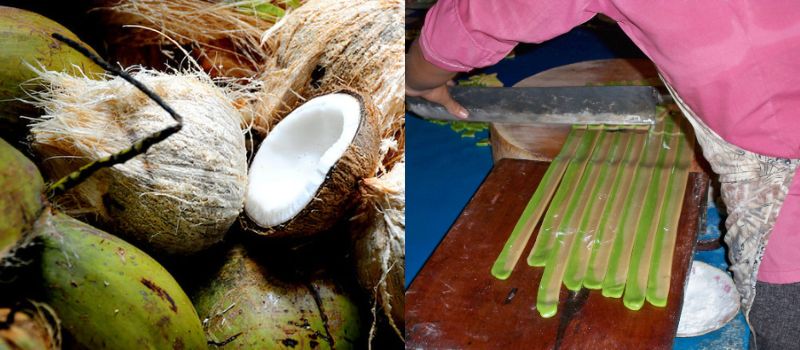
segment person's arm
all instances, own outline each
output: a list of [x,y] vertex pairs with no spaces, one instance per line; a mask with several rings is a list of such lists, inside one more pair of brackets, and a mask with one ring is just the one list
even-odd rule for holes
[[456,74],[456,72],[452,72],[438,67],[427,61],[424,57],[419,46],[419,42],[415,41],[412,45],[406,58],[406,70],[405,74],[406,86],[406,95],[411,96],[418,96],[430,101],[443,105],[449,113],[460,118],[467,118],[468,114],[467,110],[457,103],[450,95],[447,89],[447,85]]
[[455,76],[456,72],[466,72],[479,67],[485,67],[495,64],[508,54],[518,42],[538,43],[554,37],[591,18],[595,14],[587,9],[590,0],[573,0],[564,2],[519,0],[490,1],[482,0],[440,0],[428,12],[419,40],[412,45],[406,58],[406,93],[410,96],[419,96],[436,103],[442,104],[451,114],[463,118],[469,113],[452,98],[447,90],[447,82]]

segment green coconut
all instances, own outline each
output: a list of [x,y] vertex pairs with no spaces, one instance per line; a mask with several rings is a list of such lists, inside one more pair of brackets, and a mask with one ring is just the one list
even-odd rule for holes
[[44,187],[44,182],[36,166],[20,152],[4,140],[0,138],[0,190],[0,241],[0,277],[5,270],[26,263],[14,255],[12,251],[28,244],[31,238],[30,230],[44,207],[44,199],[42,195]]
[[0,350],[61,350],[61,341],[60,322],[52,308],[45,304],[32,301],[28,301],[14,308],[0,308],[0,322],[9,322],[0,328]]
[[[78,37],[61,25],[36,13],[10,7],[0,6],[0,124],[7,128],[21,128],[23,123],[19,116],[24,115],[33,115],[31,106],[15,99],[27,98],[27,94],[23,86],[28,81],[37,77],[36,72],[31,67],[41,68],[78,75],[98,73],[103,73],[102,69],[90,60],[66,45],[51,37],[51,33],[58,33],[82,44]],[[3,135],[11,135],[9,130],[3,130]]]
[[355,349],[360,339],[361,321],[358,309],[352,298],[330,279],[319,275],[306,279],[297,277],[287,278],[278,275],[261,261],[251,257],[243,247],[237,245],[229,252],[226,262],[210,281],[193,294],[193,299],[199,314],[205,318],[204,323],[207,336],[214,344],[223,345],[225,349],[272,349],[281,348],[304,349]]
[[[166,73],[147,70],[131,71],[132,76],[155,92],[183,118],[183,126],[180,131],[125,163],[101,170],[73,189],[57,199],[56,204],[68,214],[96,220],[101,227],[159,253],[187,255],[201,251],[220,241],[242,211],[247,180],[247,164],[244,134],[240,125],[243,117],[234,104],[241,96],[237,91],[217,87],[209,77],[202,73]],[[46,112],[31,128],[33,138],[32,147],[43,160],[42,167],[50,179],[56,180],[92,161],[126,149],[140,139],[176,123],[167,112],[122,78],[116,77],[94,80],[53,72],[42,72],[40,76],[46,90],[36,96],[35,104]]]
[[201,349],[207,346],[200,320],[189,298],[170,274],[157,262],[141,250],[114,236],[94,228],[66,215],[46,210],[35,224],[34,231],[43,244],[43,250],[39,265],[43,289],[43,301],[51,305],[61,320],[64,328],[81,347],[92,349]]

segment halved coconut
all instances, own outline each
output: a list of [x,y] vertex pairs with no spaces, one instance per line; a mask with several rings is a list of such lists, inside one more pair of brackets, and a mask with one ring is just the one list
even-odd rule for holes
[[378,161],[379,141],[376,128],[368,107],[356,96],[346,93],[335,93],[311,99],[291,113],[277,125],[263,141],[250,166],[245,204],[246,215],[254,225],[245,225],[261,234],[276,236],[307,236],[330,228],[352,205],[358,181],[374,174]]

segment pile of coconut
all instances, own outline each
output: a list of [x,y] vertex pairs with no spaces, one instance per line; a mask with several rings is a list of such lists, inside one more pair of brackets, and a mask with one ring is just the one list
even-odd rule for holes
[[[131,38],[146,36],[145,45],[162,45],[164,40],[197,48],[203,56],[189,68],[160,71],[136,66],[125,71],[153,91],[183,119],[181,130],[128,161],[101,170],[53,201],[59,209],[97,225],[160,255],[190,255],[201,252],[225,240],[231,230],[250,232],[266,238],[311,239],[337,227],[349,227],[359,281],[373,299],[373,314],[381,313],[399,336],[403,337],[404,223],[404,51],[403,4],[400,0],[282,2],[280,15],[265,20],[260,9],[242,6],[245,2],[217,2],[194,0],[167,2],[138,0],[129,2],[99,1],[109,22],[127,26]],[[31,144],[48,179],[56,181],[96,160],[122,153],[141,151],[133,145],[177,123],[162,106],[118,75],[76,75],[40,70],[37,90],[31,92],[31,102],[43,112],[31,125]],[[196,22],[203,18],[215,18],[205,23]]]

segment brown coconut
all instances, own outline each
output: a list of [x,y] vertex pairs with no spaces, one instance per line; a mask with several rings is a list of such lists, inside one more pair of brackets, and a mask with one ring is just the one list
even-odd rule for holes
[[[356,262],[359,282],[373,297],[374,302],[378,305],[398,336],[403,338],[404,320],[405,236],[405,168],[404,161],[395,164],[392,170],[378,178],[369,178],[361,181],[361,204],[357,215],[353,218],[354,226],[354,258]],[[373,317],[377,311],[373,307]]]
[[0,323],[11,322],[0,327],[0,349],[39,350],[56,350],[61,349],[62,338],[60,321],[53,310],[48,305],[32,301],[27,301],[16,308],[0,308]]
[[[258,9],[268,7],[278,12],[286,11],[296,6],[299,1],[254,1],[162,0],[94,0],[95,11],[108,29],[106,36],[112,55],[123,63],[136,64],[151,64],[157,67],[167,59],[161,49],[171,47],[175,43],[191,47],[192,53],[209,73],[222,76],[245,77],[255,76],[265,60],[265,53],[258,48],[261,34],[279,19],[275,16]],[[142,56],[142,51],[152,53]]]
[[[369,96],[377,109],[376,121],[381,139],[386,140],[385,145],[389,158],[396,159],[397,149],[402,149],[402,131],[404,124],[404,34],[403,2],[399,0],[358,0],[354,1],[310,0],[278,22],[263,34],[263,49],[267,54],[267,58],[261,70],[261,79],[264,85],[257,108],[261,111],[255,121],[256,128],[266,131],[304,99],[334,90],[337,86],[345,86],[364,96]],[[396,152],[388,152],[388,148],[393,148]],[[391,166],[385,159],[384,164]]]
[[[373,176],[379,162],[379,140],[374,118],[375,111],[367,101],[354,94],[345,92],[325,95],[310,99],[279,123],[261,144],[251,164],[248,180],[248,191],[242,223],[245,228],[258,234],[276,237],[295,237],[310,236],[331,228],[350,209],[355,205],[359,180]],[[307,152],[305,145],[321,141],[322,147],[329,147],[324,155],[319,155],[313,169],[300,168],[300,162],[295,162],[293,156],[298,159],[316,151]],[[307,176],[305,171],[314,172],[316,182],[304,183],[303,191],[293,191],[287,196],[277,194],[290,187],[296,177]],[[326,134],[337,131],[343,132],[353,127],[351,139],[333,140],[337,142],[343,142],[340,155],[333,151]],[[267,154],[281,152],[283,161],[266,160]],[[349,117],[358,117],[357,121],[351,121],[349,126],[326,121],[344,119],[346,124]],[[343,98],[348,112],[344,116],[343,108],[330,101]],[[308,141],[301,141],[296,147],[288,144],[308,136]],[[281,171],[293,171],[292,175],[273,176]]]
[[[209,78],[201,74],[181,73],[169,74],[143,70],[132,72],[133,76],[158,94],[184,118],[183,129],[130,161],[100,171],[72,190],[57,199],[56,205],[72,215],[86,215],[108,229],[151,247],[159,252],[185,254],[197,252],[221,240],[242,209],[247,168],[244,137],[240,125],[242,117],[232,102],[238,98],[237,93],[217,88]],[[37,95],[35,104],[47,112],[32,128],[33,148],[43,159],[43,167],[50,179],[57,179],[89,162],[130,147],[135,141],[176,123],[164,110],[129,83],[118,77],[93,80],[44,71],[41,75],[46,91]]]

